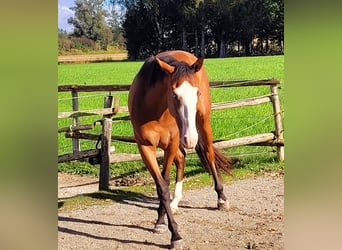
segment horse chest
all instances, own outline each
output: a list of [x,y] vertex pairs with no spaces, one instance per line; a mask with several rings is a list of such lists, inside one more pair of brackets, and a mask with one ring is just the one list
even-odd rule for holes
[[174,119],[169,120],[171,119],[166,120],[162,117],[158,120],[153,120],[146,123],[140,127],[141,140],[145,143],[142,144],[148,144],[156,146],[163,149],[166,149],[170,143],[178,143],[179,131],[176,123]]

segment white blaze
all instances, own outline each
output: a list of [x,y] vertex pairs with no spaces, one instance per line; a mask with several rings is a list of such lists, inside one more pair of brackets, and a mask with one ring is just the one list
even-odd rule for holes
[[180,107],[178,111],[182,122],[182,127],[180,132],[181,140],[182,145],[186,148],[193,148],[196,146],[198,139],[198,135],[196,127],[196,116],[198,96],[198,88],[191,85],[189,82],[186,81],[179,86],[179,87],[174,90],[174,92],[177,96],[180,103]]

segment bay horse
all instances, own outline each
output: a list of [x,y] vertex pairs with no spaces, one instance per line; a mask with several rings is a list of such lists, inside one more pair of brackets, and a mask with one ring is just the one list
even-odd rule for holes
[[[213,137],[210,122],[211,102],[208,77],[203,65],[203,58],[198,58],[187,52],[178,50],[162,52],[146,59],[140,70],[135,77],[129,91],[128,106],[135,139],[143,161],[155,181],[158,197],[160,201],[154,232],[166,232],[165,213],[168,220],[168,227],[171,233],[171,248],[183,248],[182,238],[178,231],[178,227],[172,212],[178,210],[178,204],[182,197],[182,184],[184,173],[186,149],[195,149],[204,167],[213,177],[216,192],[218,196],[217,204],[219,209],[229,210],[229,203],[224,193],[221,175],[221,169],[229,174],[234,162],[213,147]],[[176,181],[174,197],[171,203],[169,187],[170,181],[170,171],[173,161],[176,166]],[[160,148],[165,152],[161,171],[156,158],[156,148]]]

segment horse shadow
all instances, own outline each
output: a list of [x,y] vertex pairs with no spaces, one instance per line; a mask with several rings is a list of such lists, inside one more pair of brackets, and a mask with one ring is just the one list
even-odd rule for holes
[[[146,227],[138,225],[121,223],[111,223],[98,220],[75,218],[74,217],[58,216],[58,222],[64,222],[63,225],[58,225],[58,232],[68,234],[86,237],[96,240],[114,241],[123,244],[134,244],[149,247],[156,247],[162,249],[169,249],[169,244],[160,244],[143,240],[139,241],[134,239],[103,236],[94,234],[90,232],[82,231],[78,229],[77,230],[65,225],[77,223],[103,226],[117,228],[125,228],[153,233],[154,232],[153,228]],[[116,189],[106,191],[98,191],[98,192],[82,194],[82,196],[100,200],[111,200],[115,202],[146,209],[156,210],[159,205],[159,200],[157,197],[149,196],[128,190]],[[198,206],[194,204],[193,205],[181,202],[178,207],[185,210],[205,210],[212,211],[217,210],[217,207]],[[71,197],[58,202],[58,207],[62,207],[67,199],[73,198]]]
[[[112,201],[129,205],[140,207],[147,209],[155,210],[159,204],[159,200],[155,197],[145,196],[147,195],[126,190],[109,190],[107,191],[98,191],[100,192],[82,194],[82,196],[89,197],[100,200],[112,200]],[[158,244],[152,242],[148,242],[144,240],[141,241],[128,239],[122,239],[114,237],[101,236],[97,235],[91,233],[78,230],[72,229],[66,226],[62,226],[58,225],[58,232],[75,235],[91,238],[97,240],[102,240],[115,241],[124,244],[128,244],[128,243],[146,246],[151,246],[157,247],[161,249],[168,249],[169,245]],[[130,229],[136,229],[153,233],[153,228],[150,228],[137,225],[127,224],[115,224],[97,220],[92,220],[77,218],[62,216],[58,216],[58,222],[75,223],[81,223],[93,225],[97,225],[113,227],[117,228],[124,227]],[[58,202],[58,207],[62,207],[67,199],[70,199],[74,197],[70,197]]]
[[153,210],[159,205],[159,201],[157,197],[148,196],[141,193],[133,192],[128,190],[116,189],[112,189],[105,191],[96,191],[98,192],[80,194],[62,199],[58,201],[58,208],[62,208],[65,204],[67,200],[82,196],[83,197],[87,197],[99,200],[111,200],[114,202],[137,206],[138,207],[145,208]]
[[[66,227],[58,226],[58,232],[70,234],[80,236],[91,238],[96,240],[100,240],[115,241],[122,244],[130,244],[128,243],[147,246],[153,246],[158,247],[162,249],[168,249],[170,245],[164,244],[157,244],[152,242],[126,239],[122,239],[113,237],[109,237],[101,236],[93,234],[72,229]],[[149,228],[139,226],[135,225],[123,224],[114,224],[101,221],[93,220],[88,220],[76,218],[60,216],[58,216],[58,221],[61,221],[73,223],[79,223],[92,224],[108,226],[119,227],[127,227],[125,228],[144,230],[149,232],[153,232],[153,230]]]
[[84,195],[86,196],[94,199],[105,200],[110,200],[121,203],[147,209],[155,210],[159,204],[159,201],[157,197],[148,196],[141,193],[133,192],[128,190],[116,189],[111,189],[111,190],[101,192],[89,193]]

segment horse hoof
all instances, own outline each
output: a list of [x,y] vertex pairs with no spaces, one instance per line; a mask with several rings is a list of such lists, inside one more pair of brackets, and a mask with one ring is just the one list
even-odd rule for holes
[[228,211],[230,210],[230,206],[228,201],[218,201],[218,204],[217,205],[219,210],[224,211]]
[[163,233],[167,231],[167,229],[168,229],[166,224],[156,224],[154,228],[154,233]]
[[171,249],[183,250],[184,248],[184,244],[182,239],[174,241],[171,242],[170,250]]

